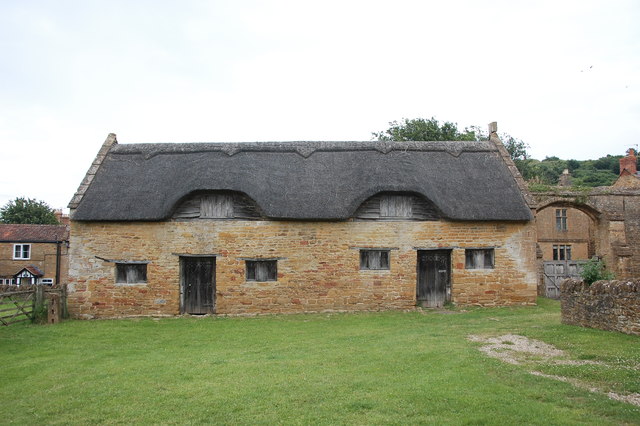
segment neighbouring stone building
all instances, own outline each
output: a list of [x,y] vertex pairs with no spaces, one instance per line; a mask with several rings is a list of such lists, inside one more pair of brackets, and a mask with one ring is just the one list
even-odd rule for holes
[[640,276],[640,178],[637,171],[635,151],[631,149],[620,161],[620,177],[611,187],[599,187],[586,190],[579,190],[561,185],[549,191],[534,194],[537,206],[536,218],[538,241],[539,279],[539,293],[559,297],[559,284],[566,276],[578,277],[578,264],[595,256],[602,258],[618,279],[628,279]]
[[455,304],[493,306],[535,303],[537,278],[535,226],[532,213],[533,202],[493,127],[490,142],[302,142],[278,143],[118,144],[114,133],[109,135],[70,204],[71,212],[70,279],[68,301],[71,316],[86,318],[143,315],[276,313],[408,309],[417,305],[438,307],[452,300]]
[[0,284],[10,285],[33,284],[63,284],[67,282],[68,268],[68,255],[69,227],[64,225],[0,224]]

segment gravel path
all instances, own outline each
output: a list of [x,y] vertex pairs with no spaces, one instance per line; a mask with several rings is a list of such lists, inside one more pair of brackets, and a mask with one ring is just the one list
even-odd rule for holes
[[[566,352],[544,342],[513,334],[507,334],[496,337],[485,337],[474,335],[468,336],[468,340],[484,344],[478,349],[489,356],[513,365],[530,364],[587,365],[600,365],[608,367],[605,363],[594,361],[581,361],[557,358],[567,358]],[[595,387],[579,380],[555,375],[551,375],[536,371],[530,371],[530,374],[541,377],[561,381],[591,392],[605,395],[612,399],[640,406],[640,394],[622,395]]]

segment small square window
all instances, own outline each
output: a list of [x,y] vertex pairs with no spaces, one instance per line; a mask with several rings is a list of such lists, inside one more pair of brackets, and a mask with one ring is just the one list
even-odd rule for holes
[[494,249],[465,249],[465,269],[494,269]]
[[147,263],[116,263],[116,283],[124,283],[128,284],[141,283],[147,283]]
[[246,281],[277,281],[277,260],[246,260]]
[[30,258],[30,244],[15,244],[14,247],[14,254],[13,259],[16,260],[29,260]]
[[389,255],[389,250],[360,250],[360,270],[390,270]]

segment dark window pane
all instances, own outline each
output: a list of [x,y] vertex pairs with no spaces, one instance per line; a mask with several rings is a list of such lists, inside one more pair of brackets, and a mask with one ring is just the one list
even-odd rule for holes
[[247,272],[246,277],[247,281],[255,281],[256,279],[256,262],[254,261],[246,261],[246,268]]
[[263,261],[259,260],[251,261],[247,260],[246,265],[247,272],[246,279],[248,281],[277,281],[277,260],[265,260]]
[[466,249],[465,252],[465,269],[494,269],[494,249]]
[[147,264],[129,264],[118,263],[116,266],[116,283],[147,283]]
[[390,269],[389,262],[389,250],[360,250],[360,270],[386,270]]
[[494,267],[494,250],[492,249],[487,249],[489,250],[484,250],[485,253],[484,258],[484,265],[483,265],[485,269],[493,269]]
[[555,210],[556,218],[556,230],[559,231],[566,231],[567,229],[567,209],[557,209]]

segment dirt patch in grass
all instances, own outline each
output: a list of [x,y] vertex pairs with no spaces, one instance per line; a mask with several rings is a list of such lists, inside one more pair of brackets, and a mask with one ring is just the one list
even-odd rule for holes
[[525,361],[538,358],[546,361],[552,358],[565,356],[565,352],[543,342],[527,338],[519,335],[508,334],[496,337],[483,337],[472,335],[468,337],[471,341],[483,343],[484,345],[480,347],[480,350],[487,355],[507,363],[518,365]]
[[[491,338],[474,335],[468,336],[468,340],[484,344],[478,349],[489,356],[510,364],[517,365],[524,364],[534,366],[544,364],[569,365],[600,365],[604,367],[608,367],[605,363],[588,360],[577,360],[567,359],[568,356],[566,352],[544,342],[517,335],[508,334]],[[640,406],[640,394],[621,395],[610,391],[601,389],[583,381],[562,376],[546,374],[535,370],[529,373],[537,376],[568,383],[578,388],[605,395],[612,399]]]

